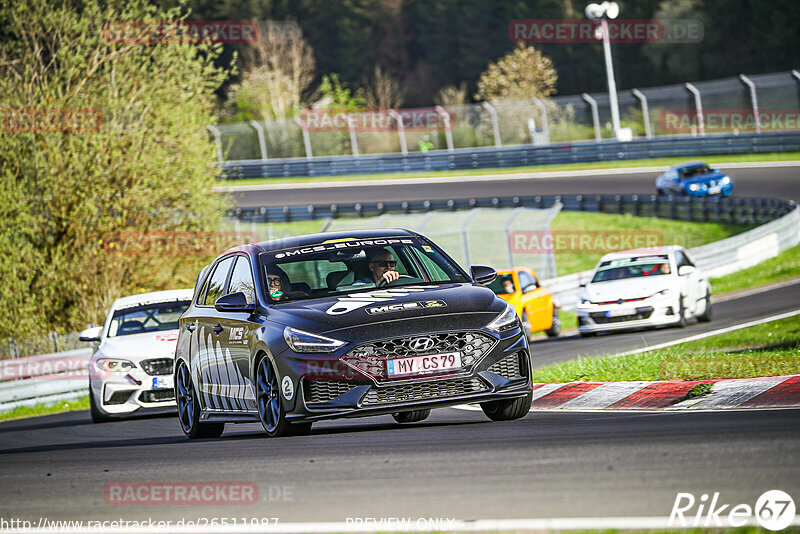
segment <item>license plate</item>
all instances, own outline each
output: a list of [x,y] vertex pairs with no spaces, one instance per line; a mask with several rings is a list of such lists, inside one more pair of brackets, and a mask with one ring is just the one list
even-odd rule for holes
[[461,367],[461,354],[457,352],[446,353],[387,360],[387,374],[392,377],[420,374],[428,374],[460,369]]
[[173,380],[172,376],[167,376],[153,377],[152,382],[152,389],[167,389],[165,388],[173,389]]
[[604,313],[606,317],[615,317],[631,315],[635,314],[635,310],[630,308],[619,308],[617,309],[608,310]]
[[721,186],[713,186],[708,189],[708,193],[711,194],[717,194],[721,192]]

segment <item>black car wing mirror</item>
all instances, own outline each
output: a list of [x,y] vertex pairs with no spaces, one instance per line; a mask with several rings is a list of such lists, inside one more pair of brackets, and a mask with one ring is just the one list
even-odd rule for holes
[[497,273],[492,267],[484,266],[477,265],[470,268],[470,272],[472,277],[477,283],[485,285],[491,283],[497,277]]
[[249,311],[251,312],[255,310],[254,306],[247,303],[246,295],[242,292],[234,292],[222,296],[215,301],[215,310],[222,312],[244,312]]

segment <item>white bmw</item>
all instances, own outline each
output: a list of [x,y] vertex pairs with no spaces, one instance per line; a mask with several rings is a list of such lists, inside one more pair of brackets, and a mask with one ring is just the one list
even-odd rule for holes
[[146,293],[117,299],[111,306],[103,326],[88,329],[80,333],[80,340],[98,343],[89,363],[90,412],[94,422],[108,421],[127,414],[175,407],[173,380],[172,374],[180,317],[189,306],[193,293],[193,289],[182,289]]
[[672,325],[683,326],[692,318],[708,322],[712,316],[710,284],[704,274],[697,268],[686,250],[679,246],[669,246],[640,250],[620,251],[603,256],[594,271],[592,279],[583,289],[576,308],[579,332],[584,336],[607,331]]

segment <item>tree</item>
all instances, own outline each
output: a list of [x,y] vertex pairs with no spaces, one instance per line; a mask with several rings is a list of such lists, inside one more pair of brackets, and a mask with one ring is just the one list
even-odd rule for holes
[[402,90],[398,81],[379,66],[375,66],[372,79],[365,82],[364,98],[366,106],[371,109],[389,109],[396,108],[402,105],[403,101],[403,97]]
[[554,93],[557,76],[551,60],[536,49],[519,45],[512,51],[495,62],[490,63],[478,81],[476,99],[487,101],[505,99],[526,100],[534,97],[543,98],[547,97]]
[[[114,253],[122,235],[146,236],[153,232],[200,232],[217,229],[226,204],[211,189],[215,181],[215,149],[205,128],[213,122],[214,92],[227,75],[213,64],[222,47],[184,39],[174,44],[147,45],[109,39],[103,30],[106,24],[121,21],[160,21],[180,19],[179,10],[161,10],[142,0],[129,0],[121,8],[90,0],[54,4],[44,0],[3,0],[0,6],[0,27],[4,28],[0,45],[0,109],[4,119],[0,128],[0,275],[3,324],[14,325],[13,335],[19,337],[45,329],[74,330],[101,319],[112,300],[131,292],[192,286],[201,265],[220,251],[209,250],[203,255]],[[55,122],[40,121],[49,115]]]

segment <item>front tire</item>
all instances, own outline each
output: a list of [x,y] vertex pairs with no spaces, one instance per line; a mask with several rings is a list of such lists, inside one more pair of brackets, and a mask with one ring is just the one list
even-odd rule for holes
[[708,322],[712,320],[713,315],[710,291],[707,291],[705,299],[705,306],[703,314],[698,317],[698,321],[703,322]]
[[482,409],[487,417],[494,421],[508,421],[518,419],[525,416],[529,412],[531,408],[533,397],[533,392],[530,392],[522,397],[485,402],[480,404]]
[[95,400],[93,393],[93,388],[90,382],[89,389],[90,413],[93,423],[102,423],[109,422],[115,419],[101,411]]
[[417,410],[404,412],[394,413],[392,415],[396,422],[403,424],[408,423],[415,423],[421,421],[425,419],[430,415],[431,411],[430,409],[425,409],[421,410]]
[[553,312],[551,328],[545,331],[546,335],[549,337],[558,337],[561,332],[561,322],[560,317],[558,311],[554,305],[553,307]]
[[175,394],[179,420],[183,431],[189,439],[220,437],[224,430],[225,423],[214,423],[200,422],[200,411],[198,399],[193,384],[190,371],[186,363],[181,359],[176,373],[175,388]]
[[521,321],[522,326],[524,334],[525,334],[526,338],[529,342],[532,341],[533,334],[529,320],[528,321],[527,311],[523,310]]
[[269,358],[264,355],[257,365],[256,396],[259,418],[268,436],[273,437],[306,435],[311,432],[312,423],[291,423],[286,418],[286,412],[281,402],[278,376]]
[[678,311],[679,319],[675,326],[680,328],[684,328],[687,324],[686,312],[687,312],[685,304],[685,298],[682,294],[679,298],[679,302]]

